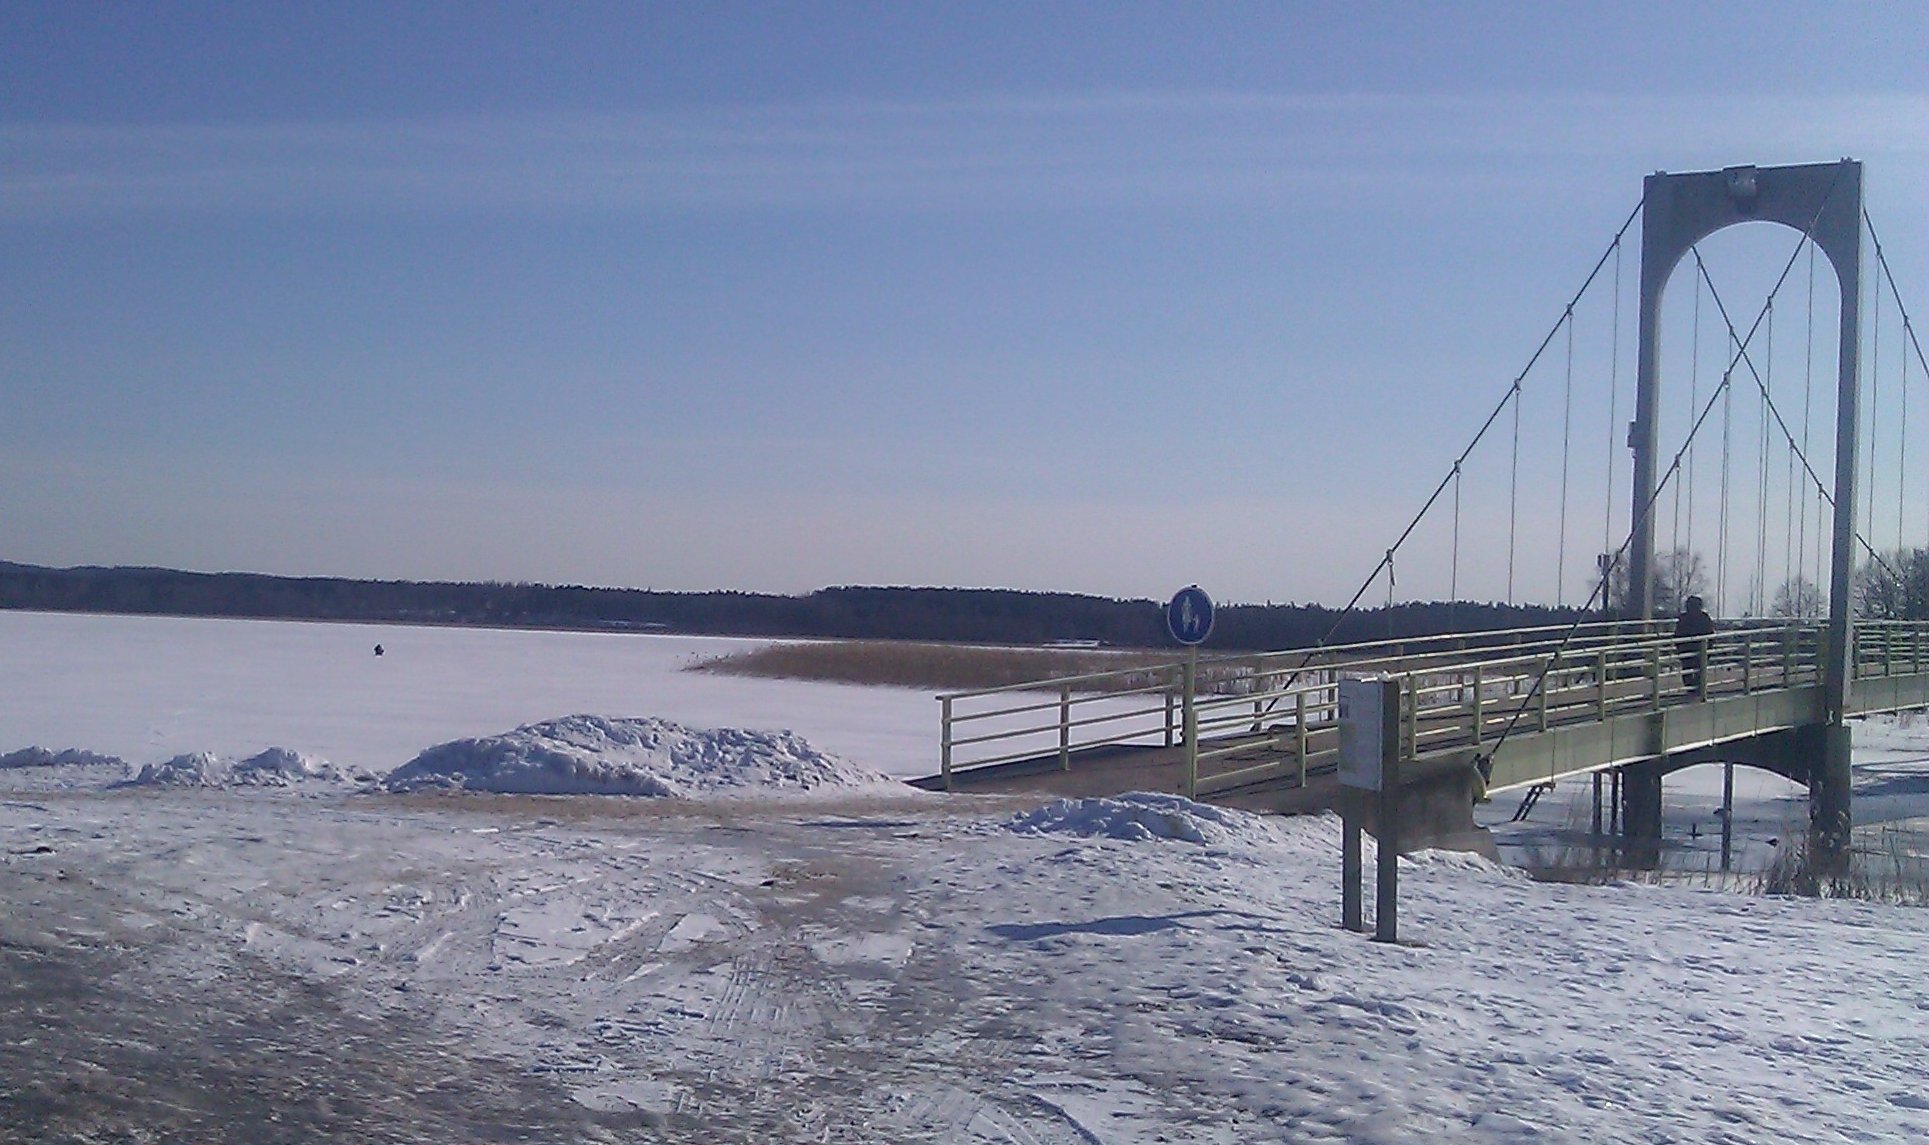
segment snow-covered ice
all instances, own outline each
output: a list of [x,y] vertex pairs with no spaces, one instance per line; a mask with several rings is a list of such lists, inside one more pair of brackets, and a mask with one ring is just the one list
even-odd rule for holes
[[936,773],[938,708],[928,691],[750,678],[684,671],[687,665],[769,643],[730,638],[11,612],[0,611],[0,752],[37,744],[55,750],[76,746],[118,757],[138,767],[197,752],[242,759],[273,747],[288,748],[353,770],[387,773],[433,745],[583,712],[620,717],[660,717],[695,727],[793,731],[825,750],[901,778]]
[[[1670,887],[1545,885],[1473,856],[1428,853],[1402,860],[1402,944],[1378,944],[1338,928],[1339,830],[1332,818],[1270,820],[1161,795],[1070,801],[934,796],[873,784],[763,799],[606,799],[472,793],[453,798],[302,778],[286,786],[126,786],[119,769],[78,763],[0,768],[1,949],[33,951],[39,967],[82,956],[115,957],[146,996],[182,996],[210,1013],[272,969],[431,1046],[429,1084],[461,1063],[505,1062],[531,1088],[517,1100],[582,1111],[581,1140],[958,1142],[967,1145],[1225,1145],[1237,1142],[1848,1142],[1929,1140],[1929,911],[1871,903],[1778,899]],[[119,698],[89,680],[0,694],[0,753],[36,744],[114,754],[142,766],[207,751],[181,771],[212,776],[276,744],[333,761],[321,744],[405,740],[392,709],[373,709],[359,730],[355,706],[296,672],[281,685],[255,681],[244,732],[210,708],[151,740],[128,736],[120,705],[152,721],[169,710],[155,675],[122,676]],[[636,721],[516,717],[491,708],[451,736],[441,713],[390,767],[435,745],[545,721],[569,768],[605,752],[619,771],[647,758],[641,728],[772,729],[750,688],[732,680],[700,717],[622,706]],[[1885,776],[1920,782],[1929,730],[1899,721],[1877,731]],[[565,678],[580,661],[564,637],[527,646],[489,634],[520,675]],[[77,655],[15,642],[0,647],[7,683]],[[803,739],[858,768],[886,770],[829,722]],[[268,716],[306,703],[352,726],[280,734]],[[248,659],[258,628],[219,624],[218,658]],[[381,631],[389,647],[451,641],[474,653],[461,632]],[[124,650],[142,623],[95,618],[86,629]],[[109,734],[90,739],[81,710],[91,703]],[[205,739],[172,751],[189,725]],[[836,718],[865,718],[854,696]]]

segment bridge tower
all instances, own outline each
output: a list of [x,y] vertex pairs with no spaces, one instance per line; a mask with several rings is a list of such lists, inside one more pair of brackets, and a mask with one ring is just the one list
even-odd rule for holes
[[[1837,414],[1830,610],[1824,672],[1823,751],[1811,770],[1811,847],[1825,864],[1846,858],[1850,824],[1850,735],[1843,718],[1849,703],[1852,629],[1851,586],[1855,524],[1861,274],[1862,164],[1845,158],[1837,163],[1766,167],[1743,166],[1708,172],[1649,175],[1644,184],[1636,409],[1629,440],[1634,459],[1632,532],[1629,569],[1630,605],[1643,620],[1653,617],[1654,513],[1658,457],[1659,321],[1662,293],[1677,264],[1695,244],[1720,229],[1750,221],[1778,222],[1806,234],[1831,262],[1840,290]],[[1661,764],[1631,766],[1623,786],[1623,821],[1631,842],[1658,844],[1661,830]]]

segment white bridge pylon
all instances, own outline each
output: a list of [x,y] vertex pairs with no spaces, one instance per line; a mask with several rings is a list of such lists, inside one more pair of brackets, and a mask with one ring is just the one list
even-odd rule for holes
[[[1844,722],[1850,706],[1856,482],[1863,208],[1861,164],[1846,158],[1836,163],[1766,167],[1746,166],[1686,174],[1657,172],[1644,181],[1636,407],[1630,438],[1634,461],[1628,583],[1630,611],[1639,620],[1653,616],[1654,521],[1657,489],[1661,298],[1677,265],[1699,241],[1722,229],[1756,220],[1792,227],[1824,253],[1835,270],[1839,291],[1838,385],[1834,513],[1828,623],[1822,665],[1823,757],[1811,774],[1811,841],[1821,856],[1840,858],[1850,846],[1850,733]],[[1628,811],[1634,833],[1659,830],[1661,774],[1651,770],[1629,774]]]

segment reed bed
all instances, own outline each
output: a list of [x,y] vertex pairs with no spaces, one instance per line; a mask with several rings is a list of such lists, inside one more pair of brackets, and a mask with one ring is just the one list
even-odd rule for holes
[[[910,687],[946,691],[1000,687],[1050,678],[1109,672],[1171,663],[1177,656],[1170,652],[1076,648],[979,646],[891,641],[837,641],[779,644],[702,661],[691,666],[691,670],[732,675]],[[1153,682],[1149,673],[1132,672],[1112,680],[1094,682],[1091,691],[1119,691]]]

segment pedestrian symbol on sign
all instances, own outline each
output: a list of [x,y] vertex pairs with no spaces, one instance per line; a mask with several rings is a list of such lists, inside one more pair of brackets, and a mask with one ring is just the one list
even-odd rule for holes
[[1166,607],[1166,619],[1169,632],[1180,644],[1195,645],[1205,642],[1213,627],[1213,605],[1209,596],[1196,585],[1191,585],[1175,594]]

